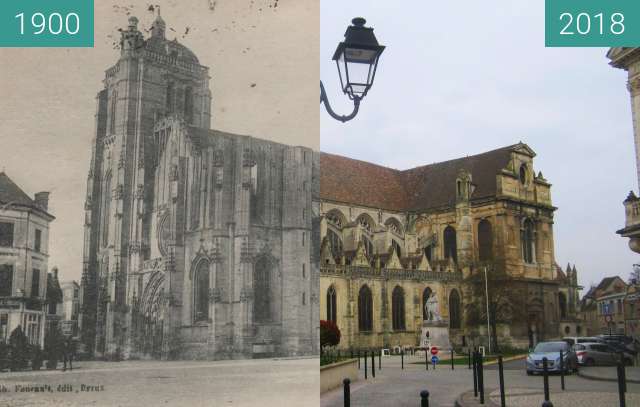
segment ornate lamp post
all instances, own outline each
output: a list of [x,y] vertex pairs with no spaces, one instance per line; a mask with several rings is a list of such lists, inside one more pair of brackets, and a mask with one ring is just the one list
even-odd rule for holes
[[339,115],[334,112],[329,103],[322,81],[320,83],[320,104],[324,103],[327,112],[335,119],[344,122],[351,120],[357,115],[361,101],[372,86],[380,56],[386,47],[379,44],[373,32],[373,28],[365,27],[366,19],[358,17],[352,20],[352,25],[347,28],[344,41],[339,43],[332,59],[336,61],[342,90],[353,102],[354,108],[350,115]]

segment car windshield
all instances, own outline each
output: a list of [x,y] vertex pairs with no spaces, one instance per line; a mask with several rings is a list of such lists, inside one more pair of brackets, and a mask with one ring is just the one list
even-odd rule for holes
[[567,346],[568,345],[564,342],[541,342],[534,348],[534,352],[536,353],[553,352],[558,352],[561,350],[566,350]]

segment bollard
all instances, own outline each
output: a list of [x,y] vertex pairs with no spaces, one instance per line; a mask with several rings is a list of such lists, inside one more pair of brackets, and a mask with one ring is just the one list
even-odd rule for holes
[[553,407],[553,403],[551,401],[547,400],[542,403],[541,407]]
[[346,377],[343,381],[343,385],[344,403],[344,407],[350,407],[350,379]]
[[471,352],[469,349],[468,354],[468,369],[470,370],[472,369]]
[[451,370],[454,370],[454,351],[452,347],[451,352]]
[[625,385],[624,370],[622,363],[620,363],[617,367],[617,373],[618,387],[620,407],[625,407],[626,405],[625,391],[626,391]]
[[382,351],[383,350],[379,349],[378,356],[379,363],[378,365],[378,369],[381,370],[381,355]]
[[371,356],[371,360],[372,374],[372,378],[375,378],[375,353],[372,349]]
[[477,353],[475,350],[473,353],[473,368],[472,366],[473,372],[474,393],[474,397],[478,397],[478,386],[477,365]]
[[365,380],[367,379],[368,369],[367,364],[368,354],[366,350],[364,352],[364,366]]
[[403,371],[404,367],[404,351],[402,348],[401,353],[401,368]]
[[626,378],[626,371],[624,361],[624,355],[621,351],[621,368],[622,376],[623,390],[626,394],[627,391]]
[[485,400],[484,387],[484,383],[483,362],[483,356],[479,352],[478,357],[478,384],[480,395],[480,404],[484,404]]
[[425,347],[425,363],[426,369],[428,372],[429,368],[429,362],[428,353]]
[[424,390],[420,392],[421,402],[421,407],[429,407],[429,392],[426,390]]
[[503,361],[503,358],[501,354],[498,357],[499,377],[500,397],[501,403],[501,407],[505,407],[506,405],[505,393],[504,384]]
[[358,364],[358,369],[361,369],[360,353],[360,350],[359,348],[357,352]]
[[563,352],[564,351],[560,350],[560,365],[561,385],[561,390],[565,391],[565,386],[564,367]]
[[548,360],[545,356],[542,360],[543,362],[543,375],[544,393],[544,397],[545,401],[550,401],[549,390],[548,371],[548,367],[547,362],[548,364]]

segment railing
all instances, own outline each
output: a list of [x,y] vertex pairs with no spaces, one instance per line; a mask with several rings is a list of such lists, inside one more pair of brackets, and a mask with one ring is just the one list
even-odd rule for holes
[[383,268],[377,269],[372,267],[337,265],[323,265],[320,269],[321,274],[346,275],[353,277],[360,277],[390,279],[415,280],[450,281],[458,281],[462,280],[462,272],[447,272],[425,271],[410,269],[391,269]]

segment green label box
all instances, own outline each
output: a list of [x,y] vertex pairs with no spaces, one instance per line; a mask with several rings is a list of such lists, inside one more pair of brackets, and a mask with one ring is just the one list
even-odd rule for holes
[[0,47],[94,47],[94,0],[0,0]]
[[640,0],[545,0],[545,46],[550,47],[636,47],[640,46]]

